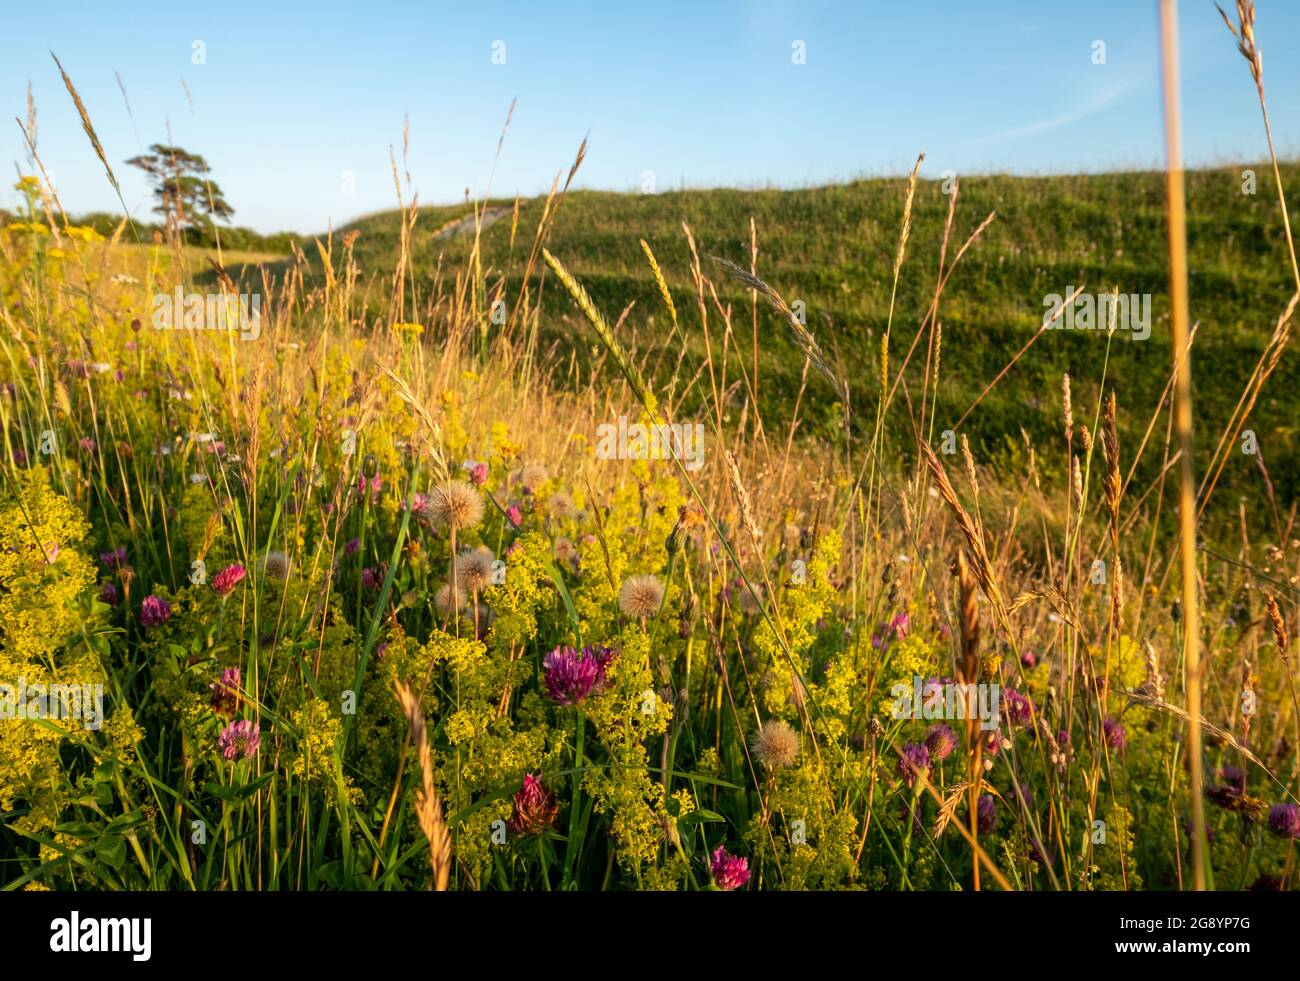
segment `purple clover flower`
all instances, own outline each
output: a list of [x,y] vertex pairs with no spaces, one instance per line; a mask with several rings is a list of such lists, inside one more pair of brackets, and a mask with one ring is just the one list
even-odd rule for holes
[[1001,695],[1002,713],[1009,725],[1023,725],[1031,719],[1033,712],[1033,705],[1029,698],[1010,688],[1004,688]]
[[1239,791],[1244,792],[1245,786],[1245,776],[1241,769],[1233,765],[1224,765],[1219,772],[1220,779],[1230,786],[1234,787]]
[[1268,822],[1270,830],[1280,837],[1294,839],[1300,838],[1300,805],[1289,803],[1280,803],[1272,806],[1269,813]]
[[216,713],[229,716],[234,714],[239,704],[241,683],[241,670],[237,667],[230,667],[223,671],[218,681],[211,683],[209,687],[212,693],[210,703],[212,710]]
[[558,646],[547,654],[543,662],[544,676],[547,697],[561,705],[575,705],[604,687],[606,668],[616,652],[610,648],[598,648],[586,647],[580,653],[570,646]]
[[140,622],[144,627],[149,628],[160,626],[172,616],[172,609],[169,601],[154,595],[150,595],[143,600],[141,609]]
[[742,887],[748,882],[751,876],[747,858],[731,855],[720,845],[711,855],[711,871],[715,885],[722,891],[733,891]]
[[539,777],[526,773],[522,788],[513,797],[513,813],[509,828],[519,834],[539,834],[553,825],[558,814],[559,806],[554,796],[543,785]]
[[227,597],[247,574],[246,568],[241,564],[236,563],[224,569],[213,577],[211,584],[213,588],[220,596]]
[[941,762],[949,757],[956,747],[956,738],[950,726],[945,723],[938,723],[929,729],[925,741],[925,746],[933,760]]
[[910,616],[905,610],[894,616],[889,623],[889,627],[895,637],[900,640],[905,639],[910,631]]
[[120,546],[115,549],[108,552],[99,554],[99,560],[107,570],[118,570],[126,566],[127,554],[125,546]]
[[1118,720],[1107,718],[1103,724],[1103,733],[1106,743],[1110,748],[1118,751],[1123,750],[1126,744],[1126,734],[1123,726]]
[[908,786],[913,786],[916,777],[927,775],[931,766],[930,752],[924,744],[916,743],[906,743],[902,749],[898,769],[899,776],[904,779]]
[[225,760],[234,761],[239,758],[248,759],[256,755],[260,744],[260,733],[254,722],[246,720],[239,720],[228,724],[222,730],[219,737],[219,748]]

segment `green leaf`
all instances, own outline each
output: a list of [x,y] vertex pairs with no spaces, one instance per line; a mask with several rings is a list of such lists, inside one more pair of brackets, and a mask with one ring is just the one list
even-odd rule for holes
[[553,562],[547,560],[545,565],[548,575],[548,579],[558,592],[564,604],[570,623],[574,630],[578,645],[581,646],[582,642],[580,620],[572,599],[563,581],[562,575]]
[[343,889],[343,862],[335,860],[319,866],[318,875],[321,882],[335,889]]
[[146,819],[142,811],[134,810],[113,819],[105,829],[105,835],[114,834],[126,831],[145,823]]
[[126,844],[123,838],[115,834],[104,834],[96,841],[95,852],[97,859],[115,870],[120,869],[125,860],[126,852]]
[[229,787],[213,782],[208,782],[203,785],[204,792],[228,802],[234,802],[238,800],[238,788],[234,787]]
[[709,810],[701,809],[693,812],[677,820],[678,826],[691,826],[698,823],[711,822],[726,822],[726,817]]
[[97,837],[100,833],[99,828],[83,822],[68,822],[55,826],[52,830],[57,833],[75,838],[90,839]]

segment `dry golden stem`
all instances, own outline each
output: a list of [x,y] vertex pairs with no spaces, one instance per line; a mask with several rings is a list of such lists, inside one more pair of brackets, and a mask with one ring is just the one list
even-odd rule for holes
[[450,872],[452,848],[450,832],[445,820],[440,798],[434,785],[431,752],[426,725],[420,702],[406,685],[396,682],[396,695],[410,726],[411,739],[415,742],[421,770],[422,785],[416,796],[417,816],[421,829],[429,843],[434,891],[446,891]]
[[1160,14],[1167,163],[1168,225],[1172,343],[1175,366],[1175,425],[1180,448],[1179,485],[1180,536],[1184,629],[1184,659],[1188,724],[1193,882],[1195,890],[1205,890],[1204,844],[1205,840],[1202,759],[1200,650],[1200,619],[1196,563],[1196,507],[1193,456],[1190,352],[1179,358],[1189,348],[1189,332],[1185,197],[1181,144],[1177,23],[1175,0],[1161,0]]

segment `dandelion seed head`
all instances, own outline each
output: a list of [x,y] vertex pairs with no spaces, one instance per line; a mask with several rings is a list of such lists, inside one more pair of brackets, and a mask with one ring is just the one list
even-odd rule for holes
[[479,593],[493,584],[493,568],[495,559],[491,551],[483,545],[476,548],[463,550],[456,556],[456,573],[459,586],[470,593]]
[[549,475],[545,466],[538,463],[532,463],[522,467],[518,475],[518,482],[528,492],[533,493],[545,483]]
[[546,506],[547,514],[554,519],[559,520],[574,519],[577,515],[577,508],[571,496],[565,493],[558,492],[553,494],[547,499]]
[[664,586],[658,578],[651,574],[633,575],[625,580],[620,590],[618,601],[620,610],[627,616],[636,619],[649,617],[657,613],[664,597]]
[[484,503],[481,494],[469,483],[459,480],[453,480],[444,485],[435,486],[428,495],[427,508],[434,520],[447,528],[458,531],[476,527],[484,518]]
[[797,761],[801,747],[799,734],[784,720],[770,719],[761,725],[752,739],[751,746],[753,752],[763,766],[770,770],[792,766]]
[[264,573],[270,578],[285,582],[288,579],[291,565],[286,553],[279,551],[269,551],[266,556],[264,562]]
[[465,594],[459,589],[455,589],[449,584],[445,584],[435,592],[434,603],[437,610],[444,615],[451,613],[453,609],[463,610],[466,605]]
[[555,541],[554,551],[555,557],[558,562],[571,565],[576,565],[579,559],[579,551],[573,542],[568,537],[560,537]]

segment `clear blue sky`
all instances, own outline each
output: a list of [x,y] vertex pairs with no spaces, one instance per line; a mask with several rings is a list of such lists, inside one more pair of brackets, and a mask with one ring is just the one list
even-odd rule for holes
[[[79,88],[135,215],[146,218],[151,205],[143,176],[122,161],[166,137],[208,159],[241,224],[264,230],[316,231],[395,203],[388,147],[401,151],[403,113],[411,117],[410,171],[422,202],[447,203],[486,190],[502,122],[513,97],[519,102],[491,188],[495,196],[542,193],[590,131],[590,149],[578,186],[634,191],[651,170],[659,187],[801,185],[907,171],[921,149],[928,154],[923,174],[991,172],[1041,173],[1156,166],[1162,160],[1155,0],[932,2],[708,0],[641,2],[352,2],[191,4],[50,0],[12,5],[5,15],[4,57],[0,59],[1,156],[11,169],[26,157],[14,116],[25,116],[28,81],[36,94],[40,152],[69,211],[119,210],[48,52],[55,51]],[[1181,3],[1185,150],[1193,165],[1263,157],[1262,127],[1249,74],[1210,0]],[[1300,2],[1260,0],[1257,25],[1278,151],[1293,156],[1300,145]],[[1106,64],[1092,64],[1093,42],[1105,41]],[[806,64],[792,64],[794,41],[806,44]],[[135,117],[129,117],[114,72],[120,72]],[[505,42],[505,64],[492,63],[495,41]],[[195,40],[205,44],[205,64],[192,63]],[[15,202],[6,177],[0,205]],[[354,174],[354,193],[345,193],[345,171]]]

